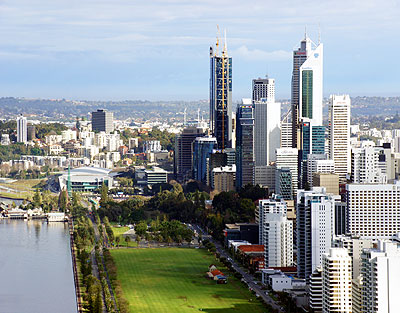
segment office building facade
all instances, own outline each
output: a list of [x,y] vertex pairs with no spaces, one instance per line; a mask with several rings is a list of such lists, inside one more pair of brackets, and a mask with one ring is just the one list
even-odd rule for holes
[[199,137],[194,140],[193,145],[193,179],[207,183],[208,170],[207,161],[209,161],[210,156],[216,147],[217,146],[217,142],[216,138],[212,137]]
[[101,132],[110,133],[114,131],[113,120],[113,112],[111,112],[104,110],[100,109],[92,113],[92,131],[97,132]]
[[328,133],[328,148],[329,158],[333,160],[335,165],[335,173],[339,175],[339,180],[342,185],[347,181],[346,177],[351,171],[351,158],[350,135],[350,111],[351,101],[349,95],[331,95],[329,103]]
[[250,104],[243,104],[238,106],[236,117],[237,118],[236,133],[236,179],[237,189],[248,184],[254,184],[254,173],[255,157],[254,153],[255,149],[254,134],[254,107]]

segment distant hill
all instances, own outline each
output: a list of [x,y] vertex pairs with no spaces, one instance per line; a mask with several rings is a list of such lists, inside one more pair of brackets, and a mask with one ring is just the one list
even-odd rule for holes
[[[32,99],[22,98],[4,97],[0,99],[0,116],[4,118],[15,118],[17,114],[31,115],[33,119],[46,120],[70,121],[77,117],[89,117],[89,113],[98,109],[107,109],[113,112],[116,119],[121,119],[130,118],[134,120],[140,120],[163,119],[171,122],[179,120],[183,122],[183,113],[186,107],[187,119],[197,119],[198,109],[200,109],[200,117],[208,118],[209,110],[208,100],[190,101],[144,101],[140,100],[112,101],[80,101],[61,99]],[[400,111],[400,97],[353,97],[351,111],[352,117],[367,116],[389,116],[394,115]],[[290,106],[288,100],[280,100],[282,103],[282,112],[285,113]],[[327,109],[327,98],[325,101],[325,113]]]

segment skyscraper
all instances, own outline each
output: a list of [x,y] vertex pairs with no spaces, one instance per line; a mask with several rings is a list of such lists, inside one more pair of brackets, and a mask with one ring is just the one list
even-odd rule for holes
[[306,34],[305,37],[301,42],[298,50],[293,51],[292,93],[291,105],[292,107],[292,146],[298,149],[300,131],[299,127],[303,118],[309,118],[311,125],[322,126],[322,107],[323,95],[322,91],[323,85],[323,46],[320,42],[316,46]]
[[217,143],[215,137],[197,137],[193,143],[193,178],[196,180],[204,182],[202,183],[207,183],[207,178],[208,174],[207,167],[207,161],[215,148]]
[[259,220],[260,244],[263,244],[265,248],[265,267],[287,267],[293,265],[293,223],[287,219],[287,207],[285,201],[276,196],[273,198],[259,201]]
[[322,289],[323,295],[322,300],[322,313],[332,313],[336,312],[341,313],[352,313],[352,265],[351,258],[348,254],[347,249],[343,248],[330,248],[328,253],[323,255],[322,266]]
[[27,119],[21,115],[17,117],[17,142],[23,143],[27,143]]
[[248,184],[254,184],[254,158],[255,160],[254,151],[254,108],[252,103],[238,105],[236,119],[237,128],[236,126],[236,167],[237,171],[236,176],[236,184],[238,188],[242,187]]
[[351,170],[350,134],[350,107],[351,101],[349,95],[331,95],[329,105],[329,112],[328,129],[329,133],[328,140],[328,151],[330,159],[334,160],[335,169],[335,173],[339,175],[339,181],[341,184],[346,183],[346,176]]
[[400,183],[398,180],[395,184],[346,184],[346,191],[348,223],[348,228],[347,232],[358,236],[362,239],[387,239],[400,232]]
[[275,102],[275,80],[267,77],[266,78],[262,79],[264,78],[253,79],[252,90],[252,101],[260,101],[263,99],[270,102]]
[[193,144],[194,140],[198,137],[202,137],[205,135],[206,129],[198,127],[185,127],[180,135],[179,133],[175,138],[174,169],[175,176],[178,181],[182,182],[192,177],[192,164],[193,148]]
[[276,149],[276,167],[277,169],[282,168],[289,168],[291,172],[293,194],[294,198],[296,197],[298,186],[298,150],[294,148],[279,148],[281,149]]
[[99,132],[103,131],[107,133],[111,133],[114,129],[113,122],[113,112],[111,112],[104,110],[100,110],[100,109],[92,113],[92,130],[95,132]]
[[275,149],[280,148],[280,140],[281,135],[280,131],[281,117],[281,104],[275,102],[275,79],[255,79],[253,82],[253,102],[255,110],[255,142],[257,143],[255,147],[255,161],[256,166],[262,166],[269,165],[270,161],[275,161],[276,157],[275,153]]
[[226,40],[221,54],[219,54],[219,39],[217,39],[216,48],[210,47],[210,127],[212,135],[217,139],[218,149],[228,148],[232,147],[232,133],[233,129],[232,120],[232,58],[228,57]]
[[315,187],[310,191],[298,190],[297,197],[296,211],[297,217],[297,261],[298,265],[297,269],[299,278],[308,279],[318,266],[322,265],[322,255],[329,252],[331,245],[332,237],[334,233],[334,217],[335,201],[333,196],[326,194],[325,188],[321,187]]

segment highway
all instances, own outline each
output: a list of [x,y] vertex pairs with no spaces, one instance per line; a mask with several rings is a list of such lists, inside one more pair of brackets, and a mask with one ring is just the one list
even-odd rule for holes
[[231,257],[228,252],[224,249],[222,245],[214,240],[207,232],[197,225],[190,225],[191,229],[202,235],[203,240],[206,239],[215,244],[217,252],[222,256],[226,258],[231,264],[234,270],[242,275],[245,282],[249,287],[256,292],[256,294],[260,296],[271,308],[280,312],[285,312],[283,308],[273,299],[269,295],[265,293],[266,291],[261,289],[261,286],[255,283],[256,279],[253,275],[245,272]]

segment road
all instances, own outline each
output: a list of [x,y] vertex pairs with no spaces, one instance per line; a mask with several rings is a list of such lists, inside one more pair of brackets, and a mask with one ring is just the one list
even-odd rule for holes
[[203,239],[207,239],[214,243],[216,247],[217,252],[222,256],[226,258],[231,264],[234,270],[242,275],[244,280],[248,286],[258,294],[264,301],[266,303],[271,307],[276,310],[280,312],[285,312],[278,303],[267,294],[261,288],[258,284],[255,284],[256,278],[252,275],[244,271],[231,257],[228,252],[224,249],[222,245],[214,240],[208,233],[197,225],[191,225],[190,229],[198,231],[196,232],[201,234]]

